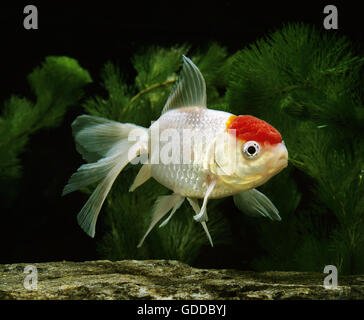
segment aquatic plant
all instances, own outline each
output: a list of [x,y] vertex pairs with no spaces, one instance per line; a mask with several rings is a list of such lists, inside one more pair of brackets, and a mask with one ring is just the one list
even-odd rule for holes
[[80,67],[77,61],[68,57],[60,57],[48,56],[39,68],[38,66],[28,77],[29,84],[35,97],[35,102],[33,99],[12,95],[8,100],[4,102],[0,119],[0,194],[3,199],[2,204],[10,206],[11,202],[9,198],[13,198],[15,196],[21,174],[21,164],[19,159],[19,155],[24,152],[30,136],[40,130],[48,128],[53,128],[59,125],[68,107],[76,104],[83,95],[83,87],[91,81],[90,75],[87,71]]

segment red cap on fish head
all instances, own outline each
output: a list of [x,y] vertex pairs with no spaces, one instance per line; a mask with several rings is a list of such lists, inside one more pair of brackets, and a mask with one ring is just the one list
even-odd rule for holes
[[272,126],[266,122],[253,116],[247,115],[242,115],[238,116],[231,116],[227,123],[227,130],[235,130],[236,136],[239,140],[248,141],[254,140],[262,144],[266,142],[272,145],[282,142],[282,138],[279,132]]

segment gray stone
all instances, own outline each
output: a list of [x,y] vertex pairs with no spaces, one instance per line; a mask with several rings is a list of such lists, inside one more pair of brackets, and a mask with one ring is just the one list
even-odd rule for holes
[[[257,272],[223,269],[197,269],[177,261],[165,260],[147,260],[143,261],[127,260],[114,262],[104,260],[100,261],[76,262],[22,263],[0,265],[0,299],[147,299],[262,299],[364,299],[364,275],[348,276],[339,276],[337,289],[324,289],[323,280],[328,274],[293,272]],[[24,271],[26,265],[33,265],[37,267],[38,273],[38,288],[34,290],[28,290],[24,288],[24,280],[27,275]]]

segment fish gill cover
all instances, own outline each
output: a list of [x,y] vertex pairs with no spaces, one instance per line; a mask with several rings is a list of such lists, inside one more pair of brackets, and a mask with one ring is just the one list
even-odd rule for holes
[[[21,164],[19,158],[32,134],[41,129],[58,125],[67,107],[81,103],[85,113],[148,127],[152,121],[158,118],[177,76],[182,61],[181,54],[187,54],[194,61],[206,79],[208,107],[238,114],[252,114],[272,124],[282,135],[290,155],[288,168],[260,188],[276,205],[283,219],[278,223],[242,215],[232,204],[232,198],[209,201],[209,230],[215,242],[215,248],[210,248],[202,229],[193,221],[190,209],[186,203],[163,230],[157,228],[151,232],[149,241],[137,250],[137,244],[150,223],[152,206],[158,196],[169,193],[167,189],[151,179],[131,194],[128,189],[140,167],[128,165],[115,182],[101,212],[97,228],[100,235],[95,239],[100,257],[113,260],[162,258],[179,260],[196,265],[212,264],[223,267],[227,260],[222,252],[227,251],[233,256],[227,258],[237,266],[258,270],[321,271],[326,264],[336,265],[341,273],[364,273],[364,161],[364,125],[363,58],[353,44],[343,37],[322,34],[308,25],[290,24],[230,56],[225,48],[213,43],[205,50],[197,50],[186,45],[168,48],[152,47],[137,52],[132,60],[136,75],[133,82],[111,62],[107,62],[101,72],[102,86],[106,94],[82,97],[82,88],[91,81],[89,74],[79,66],[75,60],[65,57],[47,57],[42,67],[35,70],[28,78],[36,98],[36,103],[30,99],[13,96],[6,102],[0,120],[0,160],[2,207],[9,207],[16,197],[17,183],[21,177]],[[74,224],[79,208],[74,208],[63,215],[74,215]],[[85,188],[83,192],[89,195],[94,188]]]

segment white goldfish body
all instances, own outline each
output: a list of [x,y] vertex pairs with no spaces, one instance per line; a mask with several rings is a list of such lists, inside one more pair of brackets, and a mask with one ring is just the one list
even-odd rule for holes
[[[280,134],[276,129],[264,121],[249,115],[238,116],[225,112],[206,108],[206,86],[203,76],[191,60],[183,56],[184,63],[179,80],[170,95],[159,119],[148,129],[132,124],[113,121],[98,117],[83,115],[78,117],[72,124],[77,149],[89,163],[81,166],[71,177],[62,194],[77,190],[95,182],[100,182],[78,215],[78,221],[82,229],[90,236],[94,237],[97,218],[103,203],[117,176],[127,164],[145,156],[146,160],[130,188],[132,192],[151,177],[174,192],[170,195],[159,197],[153,209],[151,225],[137,247],[141,246],[146,237],[156,224],[170,211],[169,217],[160,225],[165,225],[181,205],[186,197],[195,212],[194,219],[202,224],[211,245],[214,245],[206,224],[208,220],[206,205],[209,199],[233,196],[236,206],[248,215],[269,217],[273,220],[281,220],[277,209],[267,197],[254,188],[264,183],[287,166],[288,153]],[[202,207],[199,206],[198,199],[203,199]]]

